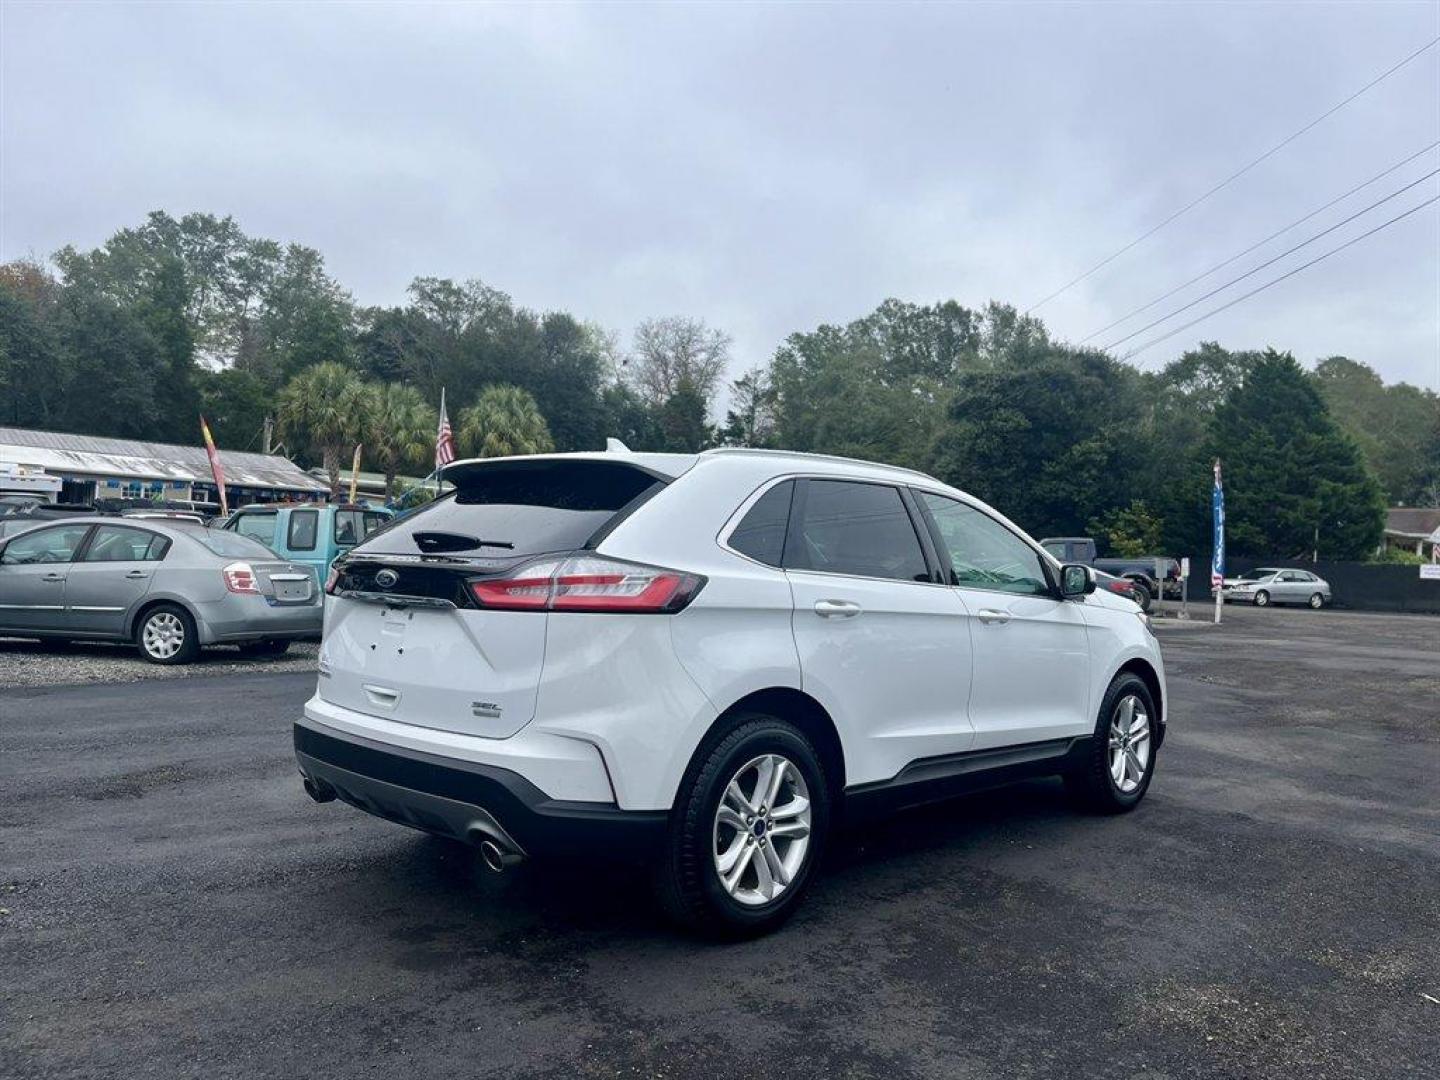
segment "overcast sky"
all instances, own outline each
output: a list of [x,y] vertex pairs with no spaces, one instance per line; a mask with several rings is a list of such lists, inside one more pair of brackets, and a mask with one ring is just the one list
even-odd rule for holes
[[[535,309],[560,308],[628,334],[641,317],[698,315],[735,336],[736,370],[764,361],[788,332],[859,317],[883,299],[1036,302],[1440,34],[1440,4],[688,5],[503,6],[0,3],[0,259],[94,245],[155,209],[233,214],[246,233],[313,245],[362,304],[397,304],[414,275],[479,277]],[[1040,310],[1056,336],[1076,340],[1440,138],[1440,48],[1432,49],[1222,192]],[[1305,363],[1338,352],[1372,363],[1386,378],[1440,387],[1440,203],[1136,358],[1157,366],[1202,339],[1291,350]],[[1204,285],[1219,282],[1437,167],[1433,151]],[[1245,284],[1251,286],[1439,192],[1435,177]],[[1205,288],[1155,308],[1161,314]]]

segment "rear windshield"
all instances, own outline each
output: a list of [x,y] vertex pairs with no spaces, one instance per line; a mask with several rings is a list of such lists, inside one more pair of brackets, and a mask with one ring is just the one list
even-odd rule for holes
[[194,538],[215,554],[224,557],[273,559],[278,556],[272,549],[252,538],[235,532],[216,529],[204,528],[184,531],[186,535]]
[[357,553],[374,554],[446,553],[466,557],[504,557],[581,549],[616,518],[620,511],[663,487],[663,480],[630,464],[589,460],[556,462],[543,460],[476,468],[462,476],[458,489],[388,527],[357,548]]

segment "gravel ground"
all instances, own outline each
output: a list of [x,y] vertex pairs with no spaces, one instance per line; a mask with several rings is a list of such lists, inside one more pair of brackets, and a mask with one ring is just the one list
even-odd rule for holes
[[807,904],[780,934],[736,946],[703,945],[661,923],[640,876],[608,866],[524,866],[499,877],[478,872],[469,851],[302,795],[290,750],[290,723],[315,681],[304,671],[5,691],[0,703],[0,1074],[10,1078],[551,1077],[1023,1078],[1375,1078],[1435,1076],[1440,1049],[1440,619],[1237,610],[1219,627],[1163,628],[1173,714],[1154,786],[1137,812],[1112,819],[1076,815],[1056,782],[1034,782],[918,812],[837,839]]
[[186,665],[156,665],[140,659],[133,644],[73,643],[66,645],[0,637],[0,689],[90,683],[133,682],[143,680],[189,678],[213,675],[315,670],[318,643],[294,642],[285,657],[268,659],[244,657],[233,645],[203,648],[196,662]]

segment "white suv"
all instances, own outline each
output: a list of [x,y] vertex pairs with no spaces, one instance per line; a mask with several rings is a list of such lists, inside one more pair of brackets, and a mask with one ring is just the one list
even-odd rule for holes
[[1058,564],[1016,526],[980,502],[920,472],[845,459],[792,453],[725,449],[692,455],[604,452],[461,461],[444,470],[456,491],[375,534],[337,563],[329,582],[318,686],[293,734],[306,789],[318,802],[338,798],[391,821],[476,843],[493,869],[529,856],[628,857],[654,866],[664,907],[681,921],[731,935],[765,931],[796,907],[840,818],[892,810],[1023,777],[1061,774],[1089,807],[1112,812],[1129,810],[1145,795],[1164,732],[1165,687],[1160,651],[1146,618],[1130,600],[1096,590],[1088,567]]

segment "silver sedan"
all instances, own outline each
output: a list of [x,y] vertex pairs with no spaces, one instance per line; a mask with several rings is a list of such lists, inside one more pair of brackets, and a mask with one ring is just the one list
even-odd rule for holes
[[1268,567],[1248,571],[1234,578],[1225,579],[1223,593],[1226,600],[1234,602],[1249,602],[1260,608],[1275,603],[1307,604],[1316,610],[1333,601],[1329,583],[1306,570]]
[[88,516],[44,523],[0,539],[0,635],[70,640],[133,640],[143,658],[159,665],[193,661],[202,645],[233,643],[254,654],[280,655],[294,638],[319,635],[322,621],[322,597],[308,568],[282,560],[262,543],[241,535],[173,521]]

